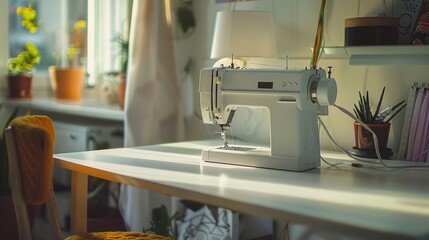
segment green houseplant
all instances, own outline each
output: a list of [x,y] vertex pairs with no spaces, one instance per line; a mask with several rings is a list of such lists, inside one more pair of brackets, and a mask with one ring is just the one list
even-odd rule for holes
[[[356,116],[360,121],[364,123],[374,132],[377,137],[379,144],[379,149],[384,150],[388,149],[387,144],[390,128],[390,121],[406,106],[405,101],[401,101],[393,107],[388,107],[382,110],[381,109],[382,102],[384,96],[385,88],[384,86],[380,96],[374,112],[371,110],[372,106],[370,96],[367,90],[364,96],[360,91],[359,94],[359,99],[357,104],[354,104],[354,112]],[[372,133],[366,130],[358,121],[354,121],[355,141],[356,144],[355,148],[365,150],[374,151],[375,148]]]
[[[36,45],[31,42],[25,42],[25,48],[17,56],[9,59],[8,62],[8,72],[7,76],[8,82],[9,98],[32,98],[31,87],[34,66],[40,62],[40,56],[39,51]],[[38,24],[36,21],[37,16],[37,12],[33,9],[31,4],[27,7],[18,7],[16,13],[19,17],[20,15],[22,19],[21,24],[31,33],[36,33],[38,29]]]
[[149,232],[153,233],[171,238],[172,240],[176,239],[176,234],[173,226],[174,220],[178,218],[179,213],[175,212],[170,218],[168,215],[168,211],[165,205],[162,204],[161,206],[156,208],[152,209],[151,214],[151,226],[148,231],[142,231],[145,232]]

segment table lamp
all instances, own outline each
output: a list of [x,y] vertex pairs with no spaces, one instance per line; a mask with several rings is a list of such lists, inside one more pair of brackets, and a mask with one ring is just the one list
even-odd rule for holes
[[226,59],[222,59],[215,63],[215,67],[221,64],[227,64],[234,63],[231,67],[238,64],[244,66],[245,62],[241,59],[250,57],[255,58],[268,58],[275,57],[276,53],[275,49],[274,32],[273,20],[270,12],[258,11],[243,11],[234,10],[232,11],[223,11],[217,12],[213,40],[210,57],[214,59],[227,58],[228,63],[225,62]]

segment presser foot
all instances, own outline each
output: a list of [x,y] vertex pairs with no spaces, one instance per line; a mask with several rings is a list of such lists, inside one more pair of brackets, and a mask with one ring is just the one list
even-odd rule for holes
[[221,127],[220,133],[222,140],[223,138],[224,148],[228,148],[229,146],[227,140],[227,133],[229,126],[230,125],[223,125],[219,126]]

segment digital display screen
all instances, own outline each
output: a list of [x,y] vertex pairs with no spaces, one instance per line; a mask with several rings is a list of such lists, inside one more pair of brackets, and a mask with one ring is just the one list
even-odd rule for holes
[[258,88],[261,89],[273,89],[273,82],[258,82]]

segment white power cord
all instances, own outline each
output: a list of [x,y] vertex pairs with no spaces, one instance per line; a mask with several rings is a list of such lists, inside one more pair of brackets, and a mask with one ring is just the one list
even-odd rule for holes
[[[379,148],[378,139],[375,133],[364,123],[356,117],[350,112],[344,108],[335,104],[333,106],[341,111],[354,120],[358,122],[368,131],[373,135],[374,145],[377,157],[377,160],[371,160],[357,157],[353,155],[346,149],[336,142],[329,132],[321,118],[319,116],[318,118],[322,127],[331,141],[350,157],[358,161],[374,164],[380,164],[384,166],[382,167],[389,168],[399,168],[403,169],[416,168],[427,168],[429,171],[429,165],[424,163],[418,164],[396,165],[392,166],[385,163],[381,156]],[[328,165],[335,166],[339,164],[332,164],[328,163]],[[325,163],[327,161],[322,158]]]

